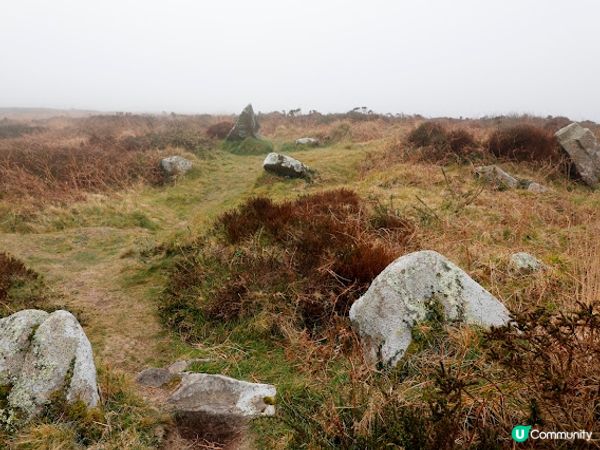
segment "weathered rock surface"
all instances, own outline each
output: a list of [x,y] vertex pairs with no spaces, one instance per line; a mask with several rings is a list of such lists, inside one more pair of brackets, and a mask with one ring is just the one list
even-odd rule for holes
[[263,163],[263,168],[267,171],[280,176],[295,178],[310,178],[312,173],[310,168],[297,160],[288,156],[272,152],[268,154]]
[[498,189],[502,190],[511,189],[523,189],[537,193],[542,193],[547,191],[548,189],[539,183],[526,179],[514,177],[496,165],[491,165],[489,166],[480,166],[475,168],[475,176],[493,185]]
[[274,403],[277,389],[271,385],[246,382],[220,375],[197,373],[184,373],[181,385],[167,400],[174,412],[176,418],[182,427],[192,428],[201,425],[204,429],[205,433],[215,438],[220,438],[234,435],[246,424],[249,419],[261,416],[271,416],[275,414],[275,408]]
[[251,104],[248,104],[241,113],[233,127],[225,139],[229,141],[240,141],[249,137],[258,138],[258,131],[260,126],[254,112]]
[[520,273],[530,273],[539,271],[544,269],[545,265],[540,261],[536,258],[530,254],[525,252],[518,252],[511,255],[510,260],[510,264],[512,269]]
[[157,388],[163,386],[172,382],[176,378],[176,374],[172,372],[168,369],[162,368],[148,368],[141,371],[136,377],[136,381],[137,383],[145,386]]
[[[96,378],[96,372],[91,346],[82,328],[71,313],[61,310],[49,314],[43,311],[25,310],[0,320],[2,378],[12,385],[8,398],[9,407],[22,411],[26,416],[32,416],[39,412],[43,405],[51,401],[54,394],[58,392],[69,402],[81,400],[89,407],[96,406],[99,399]],[[20,354],[16,355],[11,351],[18,350]]]
[[7,317],[0,320],[0,385],[3,386],[15,383],[21,371],[25,358],[27,352],[31,343],[31,339],[33,334],[37,328],[48,316],[48,312],[37,310],[22,310]]
[[569,156],[582,180],[591,187],[595,188],[600,185],[600,146],[591,130],[583,127],[577,123],[571,123],[571,124],[558,130],[555,134],[558,141],[562,147]]
[[372,362],[381,361],[395,366],[402,357],[412,340],[412,329],[414,325],[430,317],[433,311],[443,309],[446,320],[486,326],[500,326],[508,323],[510,319],[508,310],[493,296],[448,259],[434,251],[420,251],[400,257],[383,270],[374,280],[366,293],[354,303],[350,311],[350,319],[357,328],[368,356]]
[[186,173],[193,168],[192,162],[180,156],[176,155],[177,156],[172,156],[162,159],[160,163],[161,169],[167,174],[172,176],[177,175],[182,175]]
[[304,137],[296,140],[295,143],[298,145],[310,145],[315,146],[319,144],[319,140],[315,138],[308,137]]

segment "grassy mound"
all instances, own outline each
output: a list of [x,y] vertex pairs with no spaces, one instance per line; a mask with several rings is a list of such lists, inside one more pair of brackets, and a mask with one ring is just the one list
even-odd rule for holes
[[353,191],[342,189],[302,197],[296,200],[277,204],[264,197],[252,198],[237,209],[224,214],[216,223],[211,237],[206,237],[183,251],[171,275],[167,299],[161,307],[162,315],[171,326],[188,337],[199,337],[206,322],[230,322],[247,325],[258,322],[267,331],[279,334],[282,323],[318,335],[326,333],[341,317],[345,317],[353,301],[364,292],[373,278],[406,249],[414,230],[410,221],[387,213],[369,214],[362,201]]
[[224,149],[232,153],[240,155],[256,155],[267,154],[273,151],[273,147],[272,143],[266,140],[249,137],[241,141],[223,142]]

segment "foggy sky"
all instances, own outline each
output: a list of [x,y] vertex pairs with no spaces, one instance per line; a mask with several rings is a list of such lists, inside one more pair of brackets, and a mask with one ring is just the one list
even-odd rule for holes
[[295,108],[316,109],[323,112],[346,111],[356,106],[367,106],[378,112],[419,113],[428,116],[474,116],[505,113],[528,113],[560,115],[600,121],[600,2],[593,0],[371,0],[367,1],[339,0],[138,0],[3,0],[0,10],[0,106],[74,108],[116,111],[233,113],[252,102],[256,110],[267,111]]

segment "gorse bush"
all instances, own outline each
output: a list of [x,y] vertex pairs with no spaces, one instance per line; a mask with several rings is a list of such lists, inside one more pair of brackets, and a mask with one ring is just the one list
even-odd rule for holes
[[499,158],[518,161],[528,161],[556,163],[561,161],[562,157],[559,146],[551,131],[528,124],[521,124],[498,129],[491,134],[487,142],[487,148],[490,153]]
[[4,317],[24,309],[37,308],[43,308],[47,300],[42,280],[38,273],[28,268],[20,261],[5,253],[0,253],[0,317]]
[[345,316],[352,303],[369,285],[370,281],[410,245],[414,230],[411,222],[403,218],[390,219],[391,229],[382,230],[373,226],[370,215],[362,201],[352,190],[341,189],[305,196],[293,201],[278,203],[263,197],[252,198],[238,208],[223,215],[216,222],[212,239],[207,238],[184,250],[171,274],[167,301],[162,307],[162,314],[169,324],[192,338],[204,320],[233,321],[268,315],[318,335],[339,318]]

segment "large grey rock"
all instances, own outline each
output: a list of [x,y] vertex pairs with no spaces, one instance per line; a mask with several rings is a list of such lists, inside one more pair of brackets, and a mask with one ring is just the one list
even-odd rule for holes
[[249,137],[258,138],[258,131],[260,126],[254,112],[251,104],[248,104],[241,113],[233,127],[225,139],[229,141],[238,141],[243,140]]
[[593,133],[588,129],[583,127],[577,123],[572,123],[557,131],[555,135],[562,147],[569,156],[582,179],[585,183],[594,188],[600,184],[600,148]]
[[81,326],[72,314],[62,309],[49,314],[29,336],[30,344],[28,348],[23,350],[25,354],[21,368],[9,393],[8,400],[10,406],[23,412],[27,416],[32,416],[39,412],[43,406],[52,400],[54,394],[59,393],[69,402],[80,400],[89,407],[97,406],[99,399],[96,377],[96,371],[91,346]]
[[192,169],[192,162],[180,156],[176,155],[177,156],[172,156],[162,159],[160,163],[161,169],[167,174],[171,176],[182,175],[186,173]]
[[300,138],[295,141],[296,144],[299,145],[315,146],[319,144],[319,140],[315,138],[307,137],[303,137],[305,138]]
[[511,189],[524,189],[536,193],[543,193],[549,190],[542,185],[536,182],[527,179],[515,177],[511,175],[496,165],[491,165],[489,166],[480,166],[475,168],[474,172],[476,177],[484,181],[493,185],[498,189],[502,190]]
[[294,178],[310,178],[312,173],[310,168],[299,161],[288,156],[272,152],[267,155],[263,163],[263,167],[266,171],[282,176]]
[[395,366],[402,357],[412,340],[412,329],[414,325],[428,318],[432,311],[437,310],[438,305],[442,306],[446,320],[486,326],[500,326],[508,323],[510,319],[508,310],[493,296],[448,259],[434,251],[420,251],[403,256],[394,261],[377,276],[365,294],[352,305],[350,312],[350,319],[357,328],[369,359],[373,362],[380,361]]
[[530,254],[525,252],[518,252],[511,255],[510,260],[510,265],[513,270],[520,273],[529,273],[536,272],[542,270],[546,267],[543,263],[536,258]]
[[33,334],[39,325],[48,317],[48,313],[40,310],[22,310],[7,317],[0,320],[0,386],[11,385],[15,383],[20,373],[28,350],[30,346]]
[[220,375],[184,372],[180,387],[167,399],[178,421],[184,428],[204,427],[206,433],[217,439],[234,435],[246,424],[249,419],[261,416],[272,416],[276,413],[274,403],[277,389],[271,385],[246,382]]

